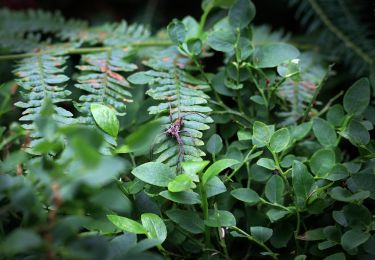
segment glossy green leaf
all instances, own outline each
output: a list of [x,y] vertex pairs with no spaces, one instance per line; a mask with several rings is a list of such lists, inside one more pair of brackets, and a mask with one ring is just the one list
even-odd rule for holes
[[272,151],[278,153],[286,149],[287,148],[290,141],[290,134],[288,129],[286,128],[281,128],[272,134],[270,141],[270,147]]
[[330,149],[322,149],[317,151],[311,156],[310,163],[311,170],[315,176],[323,178],[326,177],[335,165],[335,153]]
[[261,147],[267,145],[269,142],[271,137],[271,133],[268,126],[265,124],[259,121],[255,121],[253,125],[253,144],[258,145],[256,146]]
[[215,176],[208,181],[205,186],[207,198],[209,198],[222,193],[226,192],[226,187],[219,177]]
[[199,182],[199,178],[198,174],[202,172],[204,169],[209,163],[210,162],[205,160],[203,161],[183,161],[181,164],[181,166],[184,172],[185,173],[191,177],[191,179],[195,182]]
[[254,4],[249,0],[237,0],[230,9],[228,15],[230,24],[235,28],[243,29],[245,27],[254,19],[256,13]]
[[207,151],[212,154],[218,154],[222,150],[223,146],[222,138],[217,134],[213,134],[209,139],[207,142],[206,147],[207,145]]
[[158,194],[163,197],[165,197],[164,198],[177,203],[189,205],[199,204],[201,202],[198,194],[192,191],[172,192],[167,191],[163,191]]
[[249,188],[240,188],[232,191],[231,190],[231,195],[237,199],[241,201],[245,202],[250,205],[254,205],[258,203],[260,200],[259,195],[253,190]]
[[298,161],[294,161],[293,163],[292,170],[292,184],[295,195],[296,200],[296,204],[301,207],[304,207],[307,199],[310,195],[311,190],[314,183],[314,180],[312,176],[308,171],[307,167],[302,163]]
[[276,169],[276,165],[274,161],[274,160],[267,158],[261,158],[257,161],[257,165],[258,165],[267,169],[271,170],[275,170]]
[[312,121],[303,123],[291,128],[291,137],[296,141],[302,140],[310,131],[312,127]]
[[215,176],[216,176],[225,169],[235,165],[239,163],[237,160],[229,159],[223,159],[218,161],[217,161],[210,166],[205,172],[202,177],[202,184],[204,185],[211,179]]
[[275,67],[289,60],[297,58],[300,54],[298,50],[294,46],[284,43],[272,43],[270,44],[262,45],[256,48],[254,53],[253,60],[255,65],[259,68],[270,68]]
[[231,212],[223,210],[209,210],[208,219],[204,220],[204,224],[207,226],[212,227],[226,227],[235,226],[236,224],[236,220],[234,216]]
[[119,122],[116,115],[116,111],[115,110],[108,107],[108,106],[95,103],[92,103],[90,107],[91,112],[94,119],[98,126],[105,132],[114,137],[117,137],[119,129]]
[[336,143],[336,139],[337,137],[336,132],[333,126],[327,121],[323,119],[319,118],[314,118],[313,123],[313,131],[316,137],[320,144],[324,146],[334,146]]
[[370,136],[369,132],[364,125],[360,122],[354,119],[349,122],[349,123],[343,134],[343,136],[347,138],[354,145],[358,146],[363,145],[367,145],[370,141]]
[[281,177],[277,175],[273,175],[267,182],[265,188],[265,195],[268,200],[273,203],[283,204],[284,198],[284,194],[285,186],[283,181]]
[[361,78],[352,85],[347,91],[344,96],[343,105],[344,103],[344,108],[347,113],[355,115],[359,115],[363,113],[369,104],[370,100],[370,87],[369,80],[366,78]]
[[289,212],[285,210],[278,209],[272,208],[266,212],[266,214],[272,223],[277,221],[281,219],[285,216],[289,214]]
[[263,243],[269,240],[271,237],[273,233],[273,230],[269,228],[261,226],[254,226],[250,227],[250,232],[253,237],[258,241]]
[[138,234],[146,234],[147,231],[145,229],[141,224],[131,219],[124,217],[116,215],[107,215],[107,218],[117,227],[122,230],[133,233]]
[[165,225],[162,219],[157,215],[153,213],[145,213],[141,215],[141,221],[143,226],[147,232],[147,234],[148,238],[153,239],[157,239],[161,243],[163,243],[167,237],[167,230]]
[[181,174],[181,175],[176,176],[176,178],[168,184],[168,190],[171,192],[179,192],[191,189],[196,187],[196,186],[193,182],[191,177],[189,175],[185,174]]
[[132,174],[144,182],[153,185],[163,187],[168,187],[169,182],[173,181],[176,177],[175,173],[171,170],[171,168],[166,165],[162,163],[154,162],[150,162],[137,166],[134,170],[133,168]]

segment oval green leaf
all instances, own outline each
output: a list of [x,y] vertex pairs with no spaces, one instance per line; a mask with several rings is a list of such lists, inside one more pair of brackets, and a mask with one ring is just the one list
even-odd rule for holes
[[117,137],[119,129],[119,120],[117,119],[116,112],[115,110],[108,107],[108,106],[95,103],[90,105],[90,109],[93,117],[97,125],[105,132],[114,137]]
[[162,163],[156,162],[149,162],[139,166],[134,169],[133,168],[132,174],[144,182],[153,185],[161,187],[168,187],[169,182],[173,181],[176,177],[175,173],[171,170],[171,168],[166,165]]

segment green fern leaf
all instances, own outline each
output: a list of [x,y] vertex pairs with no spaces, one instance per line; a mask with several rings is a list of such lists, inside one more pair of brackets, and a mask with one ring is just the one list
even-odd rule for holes
[[62,102],[69,101],[71,100],[67,97],[72,93],[64,88],[69,78],[63,74],[66,58],[61,56],[55,56],[51,54],[44,54],[41,52],[32,57],[23,59],[18,63],[14,73],[17,77],[16,82],[23,90],[22,94],[23,100],[14,104],[17,106],[24,109],[22,116],[19,120],[29,122],[28,124],[23,124],[23,128],[30,131],[30,136],[33,139],[30,144],[30,148],[34,147],[39,142],[42,137],[37,128],[35,122],[41,112],[42,106],[47,98],[49,98],[53,104],[54,112],[52,116],[57,123],[62,125],[71,124],[76,121],[72,118],[73,114],[59,105]]
[[[106,105],[115,109],[119,116],[125,115],[125,111],[126,107],[125,103],[132,102],[132,96],[130,90],[130,85],[123,75],[119,74],[123,72],[129,72],[135,70],[137,66],[127,61],[131,54],[130,49],[113,49],[109,48],[108,51],[84,55],[82,57],[82,65],[77,66],[81,73],[81,74],[78,78],[78,84],[74,85],[88,94],[81,95],[78,102],[74,105],[81,114],[79,121],[81,123],[94,126],[95,122],[91,114],[90,107],[91,104],[96,103]],[[105,135],[108,142],[114,145],[115,141],[107,135]]]
[[175,137],[162,133],[157,137],[155,141],[153,154],[157,155],[156,161],[165,163],[170,166],[176,166],[183,160],[199,160],[206,154],[197,146],[201,146],[205,143],[201,140],[203,134],[202,131],[209,129],[208,124],[213,122],[212,118],[206,114],[212,111],[207,105],[208,96],[202,91],[208,87],[205,82],[191,75],[189,71],[192,67],[189,59],[180,55],[176,48],[172,47],[163,51],[156,52],[153,57],[144,63],[153,70],[136,73],[129,77],[129,81],[136,84],[147,84],[151,87],[146,93],[155,100],[159,101],[158,105],[152,106],[148,109],[150,114],[163,114],[160,119],[164,125],[165,130],[171,126],[170,116],[172,119],[172,123],[181,118],[183,119],[183,124],[180,130],[180,134],[183,144],[179,145]]

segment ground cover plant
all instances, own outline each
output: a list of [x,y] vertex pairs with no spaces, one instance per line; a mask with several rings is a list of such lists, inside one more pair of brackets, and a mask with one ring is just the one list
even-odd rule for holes
[[[200,20],[189,16],[171,21],[167,27],[154,34],[145,25],[120,22],[93,26],[84,21],[65,19],[60,14],[41,11],[20,11],[0,10],[1,60],[3,73],[12,72],[13,80],[1,83],[0,130],[0,259],[372,259],[375,254],[374,217],[375,181],[375,142],[371,135],[375,122],[375,78],[372,72],[373,54],[362,52],[361,45],[347,37],[339,37],[354,54],[345,56],[345,64],[358,53],[357,65],[351,71],[357,78],[329,96],[322,96],[327,83],[336,73],[331,58],[314,50],[294,47],[289,35],[263,26],[253,26],[257,6],[249,0],[203,0]],[[315,9],[322,11],[319,1],[310,1]],[[373,40],[361,34],[361,44]]]

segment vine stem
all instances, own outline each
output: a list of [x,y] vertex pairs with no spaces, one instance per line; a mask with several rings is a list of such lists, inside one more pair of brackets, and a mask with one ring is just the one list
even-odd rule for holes
[[[142,42],[134,42],[127,45],[112,46],[98,47],[74,48],[68,50],[61,55],[83,54],[108,51],[115,48],[140,47],[139,48],[145,47],[149,47],[168,46],[173,45],[173,43],[169,41],[144,41]],[[26,58],[35,56],[39,54],[39,52],[32,52],[30,53],[13,54],[7,55],[0,55],[0,61],[2,61],[18,59]],[[51,51],[46,51],[42,52],[46,54],[52,53],[51,54],[55,52],[54,50],[49,50]]]
[[261,247],[268,252],[273,259],[278,259],[277,254],[273,252],[270,248],[263,243],[259,241],[249,234],[241,229],[235,226],[231,226],[233,227],[229,227],[232,229],[243,235],[248,239],[253,242],[257,244]]

